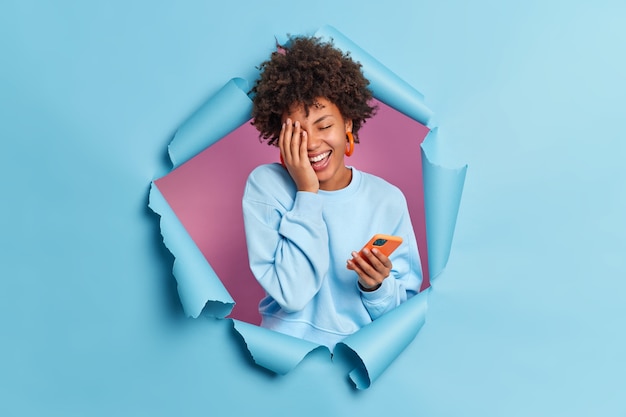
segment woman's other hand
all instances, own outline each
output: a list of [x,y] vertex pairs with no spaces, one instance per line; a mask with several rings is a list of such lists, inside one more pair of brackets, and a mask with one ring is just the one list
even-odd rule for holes
[[374,291],[380,287],[382,283],[390,274],[392,268],[392,264],[388,257],[376,249],[369,250],[364,248],[360,253],[356,252],[352,252],[352,259],[347,260],[347,268],[356,272],[358,276],[359,286],[365,291]]

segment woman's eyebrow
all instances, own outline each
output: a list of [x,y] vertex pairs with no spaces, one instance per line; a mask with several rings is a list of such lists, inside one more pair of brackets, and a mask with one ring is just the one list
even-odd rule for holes
[[332,117],[333,116],[329,114],[327,115],[322,116],[316,120],[313,124],[317,124],[321,122],[330,117]]

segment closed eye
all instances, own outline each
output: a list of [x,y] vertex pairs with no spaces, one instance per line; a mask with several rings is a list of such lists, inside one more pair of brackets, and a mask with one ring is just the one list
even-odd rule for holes
[[333,124],[325,126],[324,126],[319,129],[322,130],[328,129],[333,126],[331,125]]

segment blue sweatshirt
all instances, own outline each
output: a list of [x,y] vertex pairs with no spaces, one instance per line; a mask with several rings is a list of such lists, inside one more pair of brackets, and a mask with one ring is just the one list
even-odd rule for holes
[[[418,249],[405,198],[400,189],[377,177],[352,168],[352,181],[346,188],[337,191],[299,192],[287,171],[279,163],[258,166],[248,177],[243,198],[243,213],[250,266],[254,275],[266,292],[266,297],[260,302],[259,309],[264,327],[333,348],[336,343],[405,301],[419,291],[422,275]],[[376,233],[402,236],[404,241],[390,257],[393,267],[390,275],[376,291],[366,292],[359,290],[357,273],[347,269],[346,262],[351,256],[351,251],[358,251]]]

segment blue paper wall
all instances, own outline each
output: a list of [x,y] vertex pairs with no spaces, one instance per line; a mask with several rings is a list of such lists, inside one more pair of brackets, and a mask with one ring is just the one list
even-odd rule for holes
[[[0,120],[1,132],[0,274],[0,415],[30,416],[193,415],[308,415],[487,416],[626,415],[626,347],[626,175],[624,169],[626,126],[626,62],[624,58],[626,5],[617,1],[555,3],[525,2],[389,1],[377,7],[356,1],[297,4],[277,0],[267,7],[248,0],[217,5],[207,2],[41,2],[8,0],[0,4]],[[166,145],[182,121],[233,76],[254,79],[257,65],[286,33],[311,33],[325,23],[334,26],[424,94],[440,128],[441,153],[452,165],[470,164],[448,268],[433,284],[426,324],[414,342],[370,389],[358,393],[345,381],[345,373],[323,355],[313,354],[289,375],[279,378],[251,365],[227,321],[184,318],[171,273],[172,257],[162,245],[156,217],[147,207],[149,181],[167,172]]]

